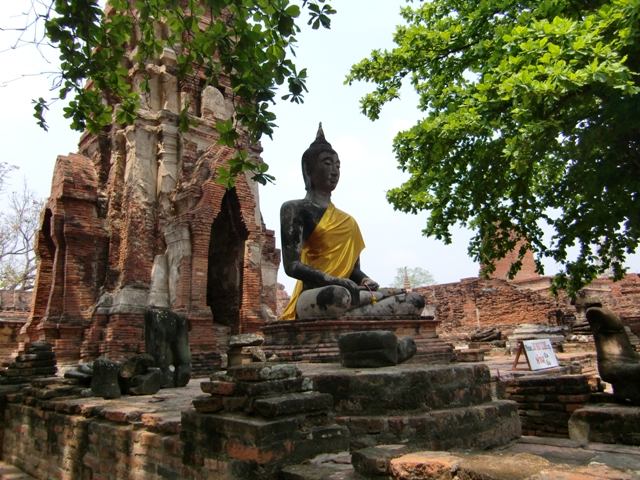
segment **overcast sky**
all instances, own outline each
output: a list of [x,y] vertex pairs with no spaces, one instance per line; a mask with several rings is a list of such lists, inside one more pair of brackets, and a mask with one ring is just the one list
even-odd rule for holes
[[[401,99],[383,108],[380,120],[372,122],[359,112],[359,99],[373,87],[367,84],[343,85],[350,66],[364,58],[374,49],[393,48],[392,35],[400,19],[399,12],[404,0],[330,0],[330,4],[339,12],[333,16],[331,30],[313,31],[305,25],[299,37],[296,66],[308,69],[308,93],[302,106],[281,101],[274,108],[278,125],[273,140],[263,139],[263,158],[270,166],[270,173],[276,176],[276,183],[260,189],[261,210],[267,227],[276,231],[279,246],[279,208],[284,201],[303,197],[305,193],[300,167],[300,156],[314,139],[318,122],[322,122],[327,139],[341,158],[341,180],[332,198],[334,204],[357,219],[367,246],[361,257],[362,270],[382,285],[391,282],[398,267],[421,267],[430,271],[438,283],[455,282],[462,278],[477,276],[479,268],[466,254],[471,233],[461,229],[455,230],[452,245],[447,245],[420,235],[426,223],[426,214],[410,215],[394,211],[385,198],[385,191],[400,185],[407,177],[399,171],[392,149],[392,140],[396,133],[414,124],[421,116],[416,107],[417,97],[410,88],[404,88]],[[3,154],[0,160],[20,166],[9,189],[18,187],[22,176],[26,177],[30,187],[44,198],[49,194],[53,167],[57,155],[77,151],[78,133],[70,130],[68,121],[63,118],[61,101],[48,114],[49,132],[42,131],[35,122],[31,100],[48,94],[52,78],[37,73],[53,69],[34,48],[27,47],[16,50],[8,50],[16,33],[0,31],[0,104],[3,110],[0,120],[0,136]],[[0,27],[21,23],[20,12],[28,8],[29,1],[0,2]],[[280,269],[279,279],[290,293],[295,282]],[[635,256],[628,263],[632,272],[640,271],[640,260]],[[557,267],[552,262],[546,264],[546,274],[556,274]],[[49,51],[47,56],[52,62],[56,57]]]

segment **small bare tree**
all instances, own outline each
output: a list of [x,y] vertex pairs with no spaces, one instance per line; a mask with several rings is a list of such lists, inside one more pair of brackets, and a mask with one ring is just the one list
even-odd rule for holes
[[[35,192],[29,189],[24,178],[22,191],[18,192],[14,191],[9,196],[6,210],[0,213],[0,289],[16,290],[14,289],[29,290],[33,288],[37,266],[37,261],[34,249],[36,232],[38,228],[40,212],[44,206],[44,201],[37,196]],[[15,168],[4,163],[0,165],[0,192],[4,188],[8,173]]]

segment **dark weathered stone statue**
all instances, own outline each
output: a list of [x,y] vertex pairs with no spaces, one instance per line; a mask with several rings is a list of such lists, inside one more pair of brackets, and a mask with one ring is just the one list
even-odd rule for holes
[[341,335],[338,340],[338,345],[340,350],[341,364],[346,367],[357,368],[371,368],[397,365],[413,357],[418,352],[413,337],[406,337],[399,339],[390,331],[375,330],[377,331],[367,331],[347,333]]
[[476,342],[490,342],[496,340],[501,340],[501,330],[494,327],[491,327],[483,329],[477,329],[471,336],[471,341]]
[[281,318],[286,321],[301,318],[333,317],[345,314],[387,316],[404,315],[419,315],[424,307],[424,299],[418,294],[407,294],[398,289],[383,289],[361,270],[359,256],[365,245],[357,223],[352,217],[336,208],[331,202],[331,195],[338,183],[340,175],[340,158],[325,139],[321,124],[316,139],[302,156],[302,171],[307,193],[304,199],[288,201],[281,208],[281,233],[284,269],[288,276],[299,279],[290,301]]
[[623,325],[619,318],[611,311],[602,307],[592,307],[587,309],[586,316],[595,340],[597,353],[598,369],[600,376],[603,380],[612,384],[614,395],[618,400],[629,401],[636,405],[640,405],[640,356],[633,348]]
[[93,374],[91,382],[91,389],[94,395],[107,399],[116,399],[121,397],[121,390],[119,384],[118,375],[120,363],[101,357],[94,361],[92,370]]
[[145,344],[147,352],[154,358],[156,366],[163,372],[162,388],[184,386],[189,382],[191,373],[191,359],[188,332],[188,326],[186,318],[166,309],[154,308],[145,311]]

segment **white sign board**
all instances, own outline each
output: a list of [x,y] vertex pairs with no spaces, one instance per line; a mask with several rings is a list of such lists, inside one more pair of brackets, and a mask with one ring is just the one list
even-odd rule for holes
[[534,340],[524,340],[523,343],[525,351],[531,370],[540,370],[559,366],[559,364],[551,343],[549,339],[538,339]]

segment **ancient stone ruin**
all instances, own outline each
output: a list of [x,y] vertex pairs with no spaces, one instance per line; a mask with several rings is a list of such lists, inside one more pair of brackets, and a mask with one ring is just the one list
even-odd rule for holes
[[[214,123],[231,119],[235,110],[228,78],[221,76],[217,87],[205,85],[204,76],[196,72],[185,81],[177,82],[175,53],[168,49],[145,67],[150,76],[148,93],[141,87],[142,75],[134,75],[130,82],[143,98],[136,123],[126,127],[114,122],[97,136],[86,132],[80,140],[79,152],[57,157],[50,197],[43,212],[36,248],[40,259],[31,315],[23,331],[25,343],[41,340],[52,344],[59,363],[89,362],[102,355],[117,361],[144,351],[144,311],[150,307],[168,308],[188,319],[194,373],[204,373],[220,363],[220,352],[228,334],[255,332],[276,310],[276,274],[281,255],[275,248],[274,232],[265,228],[259,208],[257,184],[247,175],[241,175],[231,191],[216,183],[217,169],[233,156],[233,149],[215,144],[219,137]],[[198,124],[183,133],[177,126],[178,113],[185,104]],[[242,129],[239,143],[260,161],[261,145],[251,144]]]
[[[215,122],[233,118],[232,93],[227,77],[219,77],[218,87],[206,86],[198,73],[180,83],[175,78],[175,55],[168,49],[145,68],[152,75],[149,92],[143,92],[137,76],[130,81],[145,99],[134,126],[113,124],[98,135],[83,134],[78,153],[58,157],[49,200],[44,211],[37,246],[40,262],[31,314],[22,331],[21,347],[0,373],[0,440],[2,459],[41,479],[270,479],[307,480],[335,478],[554,478],[634,478],[607,468],[594,453],[588,470],[573,471],[570,465],[556,466],[522,446],[555,436],[547,449],[570,436],[584,448],[577,457],[586,458],[588,442],[639,444],[639,407],[593,406],[616,398],[595,391],[576,360],[548,374],[503,378],[497,368],[479,362],[483,357],[463,358],[441,336],[463,333],[471,343],[493,344],[519,333],[517,325],[564,319],[575,313],[564,300],[552,300],[540,293],[548,281],[532,272],[532,259],[526,257],[524,273],[515,279],[468,279],[458,283],[416,289],[437,315],[355,315],[276,321],[274,312],[285,307],[287,294],[275,281],[281,253],[275,248],[274,234],[261,221],[257,184],[243,174],[231,191],[215,183],[217,168],[233,155],[231,148],[216,146]],[[631,313],[630,299],[640,291],[637,275],[614,301]],[[183,133],[177,127],[177,112],[188,103],[190,116],[199,123]],[[249,143],[244,131],[239,142],[258,160],[261,146]],[[501,448],[488,454],[447,453],[442,450],[485,450]],[[519,331],[530,338],[541,328],[521,326]],[[625,344],[635,372],[640,357]],[[594,450],[614,455],[612,445],[597,445]],[[632,460],[615,458],[619,465],[636,465]],[[227,369],[220,370],[224,353],[228,355]],[[545,325],[543,337],[556,331]],[[530,438],[516,444],[522,433]],[[495,273],[504,277],[504,264]]]

